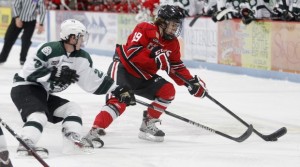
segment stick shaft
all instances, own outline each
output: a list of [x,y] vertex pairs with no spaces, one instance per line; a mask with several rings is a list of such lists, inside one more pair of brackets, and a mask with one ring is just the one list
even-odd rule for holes
[[199,127],[212,133],[214,133],[229,139],[233,140],[237,142],[241,142],[248,138],[251,135],[252,131],[252,126],[250,126],[244,134],[237,138],[230,136],[224,133],[213,129],[209,127],[193,121],[183,117],[175,114],[173,113],[162,109],[154,106],[150,104],[144,102],[140,100],[136,99],[136,102],[140,104],[156,110],[162,112],[163,112],[168,115],[176,118],[183,121],[188,123],[197,127]]
[[37,160],[45,167],[49,167],[49,166],[37,153],[24,142],[18,134],[17,135],[13,129],[11,129],[0,117],[0,122],[3,126],[4,127],[20,142]]

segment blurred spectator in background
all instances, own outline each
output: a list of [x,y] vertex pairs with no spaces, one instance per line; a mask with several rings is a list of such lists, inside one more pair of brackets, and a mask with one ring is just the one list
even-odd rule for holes
[[213,14],[215,15],[211,18],[215,21],[220,21],[233,18],[241,18],[244,24],[250,24],[253,20],[262,19],[282,20],[285,21],[300,21],[300,1],[288,0],[232,0],[218,0],[217,7],[218,11]]
[[187,16],[194,16],[199,13],[201,12],[198,10],[202,9],[198,7],[199,3],[203,2],[203,0],[161,0],[160,3],[161,5],[165,5],[166,4],[178,6],[183,9],[184,9],[186,17]]
[[160,2],[159,0],[139,0],[138,11],[138,13],[135,18],[137,22],[140,22],[153,20],[154,17],[157,10],[159,6]]
[[159,0],[140,0],[141,8],[147,10],[147,11],[150,15],[151,16],[155,15],[155,13],[154,13],[158,6],[159,6],[160,2]]
[[294,0],[296,1],[293,1],[289,7],[290,7],[290,11],[292,12],[294,18],[292,19],[295,21],[300,21],[300,1],[296,0],[298,1]]
[[88,11],[104,11],[105,6],[104,5],[104,0],[86,0],[88,1],[87,8]]
[[[178,6],[184,10],[186,16],[196,17],[207,16],[211,17],[215,22],[235,18],[240,18],[244,24],[250,24],[253,20],[262,19],[266,19],[290,21],[300,21],[300,1],[290,0],[45,0],[45,3],[49,4],[47,9],[57,9],[80,10],[121,13],[137,13],[136,18],[137,22],[148,21],[153,21],[154,18],[159,7],[166,4]],[[51,1],[50,3],[46,1]]]
[[129,4],[128,5],[128,0],[116,0],[115,2],[116,8],[116,12],[121,13],[137,13],[138,11],[138,0],[131,0]]
[[61,4],[61,0],[52,0],[53,8],[54,9],[60,9]]
[[280,1],[276,1],[275,5],[273,9],[273,10],[275,13],[275,15],[273,15],[273,19],[277,19],[287,21],[300,21],[300,1],[292,0],[278,0]]

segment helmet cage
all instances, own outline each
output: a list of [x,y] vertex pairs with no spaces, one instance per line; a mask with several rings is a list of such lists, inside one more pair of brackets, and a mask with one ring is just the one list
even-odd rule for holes
[[[170,40],[177,37],[181,34],[182,28],[183,27],[182,24],[182,20],[178,21],[179,20],[168,20],[170,21],[165,21],[166,27],[167,28],[163,28],[164,32],[163,34],[163,38],[167,40]],[[170,34],[166,32],[168,28],[170,28],[172,25],[170,24],[174,24],[173,25],[173,27],[175,23],[176,28],[175,32],[171,34]],[[173,23],[171,23],[172,21]]]

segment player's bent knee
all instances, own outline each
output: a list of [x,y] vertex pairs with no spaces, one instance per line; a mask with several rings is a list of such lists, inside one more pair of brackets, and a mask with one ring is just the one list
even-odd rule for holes
[[81,108],[77,103],[73,102],[69,102],[61,106],[54,111],[54,116],[58,117],[65,118],[69,116],[74,116],[81,117],[82,115],[82,110]]
[[162,86],[156,94],[156,97],[159,99],[165,100],[166,102],[169,101],[169,104],[173,99],[174,101],[175,94],[176,92],[174,87],[173,84],[169,83],[166,83],[166,84]]
[[107,106],[108,106],[115,111],[117,116],[121,115],[125,110],[126,109],[126,105],[125,103],[121,103],[115,98],[111,98],[113,99],[109,99],[107,102]]
[[[47,118],[46,114],[43,112],[35,112],[31,114],[27,117],[27,123],[30,122],[34,123],[32,122],[34,122],[41,125],[42,127],[46,125],[48,119]],[[25,124],[26,126],[26,123]]]

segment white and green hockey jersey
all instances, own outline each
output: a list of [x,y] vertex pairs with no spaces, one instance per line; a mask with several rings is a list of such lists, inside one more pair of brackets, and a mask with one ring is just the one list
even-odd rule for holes
[[43,44],[37,51],[35,55],[28,56],[28,57],[21,71],[15,75],[14,80],[14,86],[21,85],[39,85],[44,87],[47,92],[51,93],[60,92],[64,90],[70,86],[68,84],[64,84],[53,82],[49,80],[51,74],[51,70],[54,65],[58,68],[61,66],[67,66],[71,69],[75,70],[79,77],[77,84],[84,90],[87,92],[95,94],[104,94],[109,93],[117,87],[114,81],[106,74],[99,70],[93,67],[93,62],[89,54],[85,51],[81,49],[68,54],[65,49],[61,41],[56,41]]

